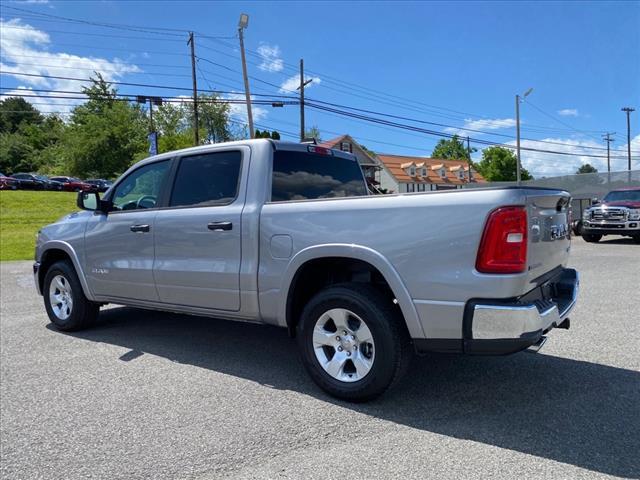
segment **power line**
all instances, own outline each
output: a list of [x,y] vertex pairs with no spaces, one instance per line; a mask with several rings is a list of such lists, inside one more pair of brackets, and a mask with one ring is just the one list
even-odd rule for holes
[[43,67],[55,69],[87,70],[97,72],[106,72],[123,74],[126,73],[132,75],[151,75],[173,77],[190,77],[190,75],[184,74],[176,74],[159,72],[139,71],[134,71],[122,72],[122,70],[114,69],[108,69],[97,67],[62,66],[60,65],[36,64],[19,62],[12,61],[17,65],[7,65],[10,67]]
[[[33,17],[42,21],[46,18],[56,20],[60,22],[84,24],[88,25],[114,29],[136,31],[160,35],[184,37],[188,34],[189,29],[182,29],[162,27],[149,27],[115,23],[99,22],[62,16],[38,12],[22,8],[9,6],[3,6],[5,8],[26,13]],[[235,36],[215,36],[194,32],[205,38],[216,39],[231,39]]]
[[[92,36],[96,37],[117,38],[125,39],[148,40],[156,42],[159,41],[169,42],[182,43],[182,40],[170,38],[164,38],[136,36],[119,35],[100,33],[79,32],[75,32],[67,30],[47,30],[46,34],[53,33],[57,33],[73,35]],[[10,25],[4,25],[2,29],[8,29],[28,31],[33,31],[33,28],[22,27]]]
[[[2,71],[0,73],[21,76],[34,77],[56,79],[86,82],[90,82],[93,80],[87,78],[67,77],[51,75],[37,74],[32,74],[20,72]],[[149,84],[115,81],[109,81],[108,83],[116,85],[133,86],[152,88],[185,91],[191,91],[192,89],[184,87]],[[200,90],[204,92],[222,94],[236,94],[240,92],[235,92],[216,90]],[[287,98],[296,98],[291,96],[281,95],[253,94],[257,96]]]

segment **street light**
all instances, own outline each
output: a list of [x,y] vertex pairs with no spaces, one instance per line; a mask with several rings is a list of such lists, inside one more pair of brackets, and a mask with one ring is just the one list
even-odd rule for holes
[[250,134],[250,138],[254,138],[255,134],[251,107],[251,100],[247,70],[245,54],[243,34],[244,29],[248,27],[249,17],[247,14],[242,13],[239,20],[238,29],[240,44],[243,73],[248,121]]
[[[516,138],[517,146],[517,162],[516,167],[517,181],[517,185],[520,186],[521,184],[521,161],[520,138],[520,106],[521,98],[519,94],[516,94],[516,130],[517,140]],[[533,88],[529,88],[522,96],[522,100],[532,93]]]

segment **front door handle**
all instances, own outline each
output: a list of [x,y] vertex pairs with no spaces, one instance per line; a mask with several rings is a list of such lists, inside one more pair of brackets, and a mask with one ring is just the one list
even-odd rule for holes
[[220,222],[212,222],[208,223],[207,227],[209,230],[216,231],[227,231],[232,230],[232,222],[224,221]]
[[132,232],[141,233],[149,232],[151,227],[147,224],[139,224],[137,225],[133,225],[129,228]]

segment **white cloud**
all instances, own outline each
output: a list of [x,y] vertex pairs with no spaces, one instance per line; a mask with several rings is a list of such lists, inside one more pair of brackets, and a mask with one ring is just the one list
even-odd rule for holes
[[[603,144],[593,139],[585,139],[543,138],[542,141],[554,142],[554,144],[546,144],[528,140],[521,140],[521,147],[555,151],[572,154],[566,155],[522,150],[522,164],[535,178],[574,174],[580,166],[588,163],[595,167],[599,172],[607,172],[606,150],[585,149],[579,147],[595,147],[602,148]],[[621,171],[627,169],[627,153],[626,144],[611,151],[611,171]],[[636,135],[631,141],[632,157],[632,170],[640,169],[640,154],[636,153],[640,151],[640,135]],[[586,155],[596,155],[603,158],[595,158]],[[515,141],[508,144],[514,145]]]
[[258,67],[261,70],[271,72],[278,72],[283,70],[284,64],[279,46],[275,45],[271,46],[265,43],[261,43],[257,50],[262,59],[262,61]]
[[465,119],[465,123],[462,128],[449,127],[444,129],[446,132],[460,135],[468,135],[468,131],[463,129],[478,130],[476,131],[496,130],[510,128],[516,125],[515,119],[509,118],[502,119]]
[[[27,85],[17,89],[34,88],[69,91],[73,92],[80,91],[82,86],[90,82],[34,77],[8,73],[12,71],[19,71],[27,74],[87,78],[95,75],[94,72],[100,72],[107,81],[117,80],[127,73],[142,72],[137,66],[116,58],[110,60],[94,57],[85,57],[59,52],[52,52],[48,50],[51,43],[49,35],[17,19],[6,21],[0,19],[0,29],[3,33],[0,37],[0,69],[3,75],[13,76]],[[79,96],[75,94],[45,93],[41,96],[25,98],[25,100],[35,103],[37,108],[43,112],[71,110],[70,103],[77,104],[81,100],[66,98],[47,98],[46,94],[61,97]],[[50,105],[39,105],[44,102]]]
[[[249,122],[248,121],[247,109],[245,103],[234,103],[229,105],[229,114],[232,119],[245,123]],[[253,121],[257,123],[268,115],[267,109],[252,104],[252,111]],[[245,100],[245,95],[242,93],[235,93],[224,96],[223,98],[235,100]],[[250,99],[254,100],[253,95]]]
[[[281,83],[279,91],[282,93],[295,93],[300,84],[300,75],[298,74],[289,78]],[[305,77],[305,81],[312,80],[312,82],[306,85],[305,89],[317,84],[321,83],[321,79],[318,77]]]
[[565,116],[578,117],[579,113],[577,109],[562,109],[557,111],[557,114],[561,116]]

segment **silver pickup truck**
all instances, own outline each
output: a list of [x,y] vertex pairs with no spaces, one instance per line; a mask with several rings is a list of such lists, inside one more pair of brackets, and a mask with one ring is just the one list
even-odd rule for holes
[[281,326],[297,338],[302,360],[314,382],[333,396],[362,402],[380,394],[400,378],[414,352],[454,352],[472,354],[505,354],[541,346],[549,329],[569,327],[568,315],[576,300],[579,279],[575,270],[565,268],[570,250],[568,219],[569,194],[563,191],[528,188],[506,188],[371,196],[355,156],[317,146],[260,139],[197,147],[151,157],[134,165],[100,198],[98,193],[79,192],[78,205],[84,211],[71,214],[40,230],[36,246],[35,281],[51,321],[63,331],[85,328],[94,322],[101,306],[109,303]]

